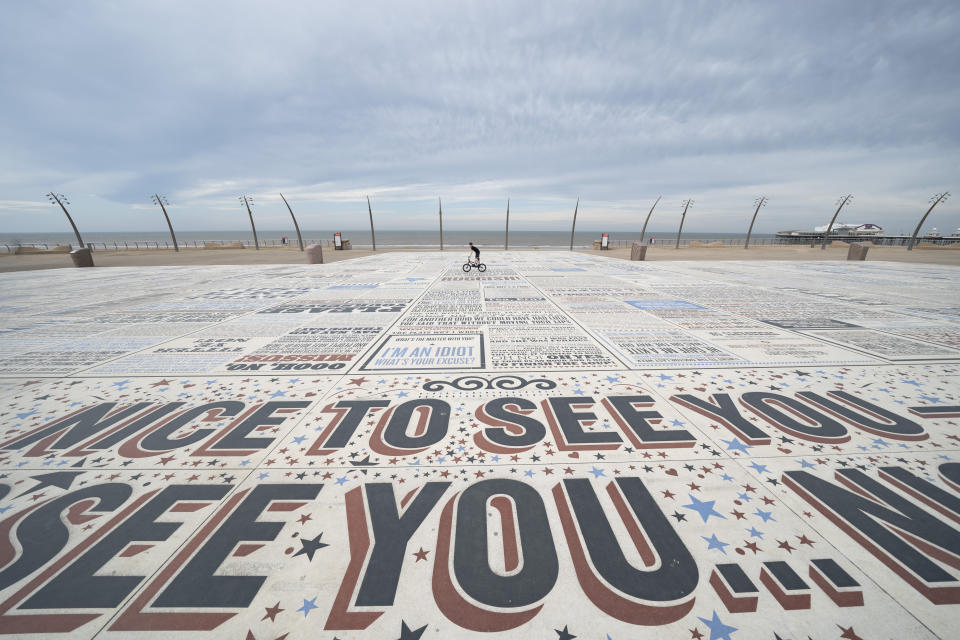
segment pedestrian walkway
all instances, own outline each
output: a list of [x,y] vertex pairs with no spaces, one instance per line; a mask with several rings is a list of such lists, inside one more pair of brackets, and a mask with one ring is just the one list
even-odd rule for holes
[[956,267],[878,262],[630,262],[567,252],[486,253],[487,271],[464,273],[450,253],[378,254],[336,264],[70,269],[0,274],[0,635],[42,638],[472,638],[656,638],[751,640],[755,638],[953,638],[960,620],[960,301]]

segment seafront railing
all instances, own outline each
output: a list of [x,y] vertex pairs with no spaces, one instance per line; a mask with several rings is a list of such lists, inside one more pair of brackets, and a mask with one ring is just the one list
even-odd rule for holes
[[[86,245],[94,251],[149,250],[173,249],[172,242],[161,240],[125,240],[127,241],[90,242]],[[190,240],[177,242],[182,249],[254,248],[254,242],[243,240]],[[786,236],[771,238],[751,238],[751,247],[768,246],[798,246],[815,244],[820,241],[820,235],[814,236]],[[744,238],[681,238],[679,248],[716,247],[743,248]],[[829,240],[848,243],[861,242],[871,242],[878,246],[906,246],[910,236],[888,236],[880,238],[869,238],[849,236],[836,236]],[[55,250],[59,245],[49,242],[21,242],[0,245],[5,253],[16,253],[19,247],[42,251]],[[918,243],[929,246],[947,246],[960,243],[960,237],[947,236],[931,238],[920,238]],[[511,250],[558,250],[569,249],[568,245],[532,244],[511,244]],[[435,250],[437,245],[379,244],[381,250]],[[676,247],[676,235],[647,238],[643,244],[658,247]],[[260,240],[260,247],[281,247],[297,249],[296,243],[284,243],[277,239]],[[610,248],[630,248],[637,237],[629,237],[622,239],[610,239]],[[304,243],[333,247],[331,239],[305,239]],[[353,248],[367,250],[371,248],[370,244],[352,243]],[[593,244],[575,244],[574,249],[591,249]],[[461,251],[460,246],[446,251]],[[486,251],[497,251],[494,247]]]

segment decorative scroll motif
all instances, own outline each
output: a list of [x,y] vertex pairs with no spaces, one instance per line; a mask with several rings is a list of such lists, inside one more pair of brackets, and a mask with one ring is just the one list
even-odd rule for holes
[[528,380],[519,376],[509,375],[504,375],[489,379],[477,376],[463,376],[450,381],[429,381],[422,385],[422,389],[426,391],[439,391],[445,386],[449,386],[455,389],[469,391],[484,389],[515,390],[523,388],[529,385],[534,385],[536,389],[545,390],[554,389],[557,385],[554,381],[542,378]]

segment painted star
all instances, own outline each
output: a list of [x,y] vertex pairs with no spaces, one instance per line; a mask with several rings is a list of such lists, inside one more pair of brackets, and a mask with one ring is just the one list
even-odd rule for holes
[[726,555],[725,547],[730,545],[729,543],[725,543],[721,541],[717,538],[716,534],[712,534],[711,537],[701,536],[701,538],[708,542],[708,550],[715,549],[719,550],[724,555]]
[[38,481],[37,485],[20,494],[17,497],[51,486],[63,489],[68,489],[72,484],[75,478],[86,472],[80,471],[61,471],[33,476],[30,476],[30,479]]
[[716,500],[706,501],[701,501],[691,494],[687,494],[691,501],[691,504],[683,505],[683,508],[694,510],[701,516],[703,522],[707,522],[709,517],[714,516],[722,519],[726,519],[726,517],[715,510],[714,507]]
[[562,630],[555,629],[555,631],[558,635],[558,640],[571,640],[577,637],[576,635],[569,633],[567,624]]
[[416,558],[416,562],[422,561],[427,561],[427,555],[430,551],[424,550],[420,546],[419,551],[412,553]]
[[285,610],[280,607],[279,600],[273,607],[265,608],[266,613],[261,620],[265,620],[269,618],[271,622],[275,622],[275,617],[281,612]]
[[705,624],[706,624],[710,632],[709,640],[731,640],[729,635],[739,629],[723,624],[714,609],[711,620],[701,617],[697,618]]
[[295,611],[299,612],[303,611],[305,619],[311,610],[319,608],[315,603],[317,597],[313,597],[315,598],[308,600],[303,598],[303,605]]
[[425,625],[412,631],[408,626],[405,621],[402,621],[401,631],[399,640],[418,640],[426,630],[427,625]]
[[837,625],[839,629],[843,632],[840,637],[847,640],[864,640],[860,636],[855,633],[852,626],[847,628]]
[[301,555],[307,555],[309,561],[311,561],[315,552],[319,549],[330,545],[320,542],[320,539],[324,533],[321,533],[312,540],[307,540],[301,537],[300,542],[302,546],[301,550],[294,554],[294,557]]

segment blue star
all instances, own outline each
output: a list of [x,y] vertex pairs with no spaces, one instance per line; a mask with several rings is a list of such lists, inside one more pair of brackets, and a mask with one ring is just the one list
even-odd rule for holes
[[269,396],[273,398],[285,396],[286,392],[284,391],[278,390],[271,394]]
[[807,462],[804,458],[800,460],[801,468],[815,468],[816,466],[815,464]]
[[336,479],[335,484],[340,485],[342,485],[346,483],[348,479],[346,475],[343,476]]
[[524,474],[526,477],[532,477],[534,476],[534,472],[533,471],[528,469],[528,470],[525,471]]
[[761,465],[754,460],[749,466],[755,470],[760,473],[769,473],[766,465]]
[[752,446],[741,442],[736,437],[731,440],[720,440],[727,445],[727,450],[733,450],[742,452],[747,453],[748,449],[752,448]]
[[758,530],[754,526],[746,530],[751,537],[756,537],[762,540],[764,535],[764,533]]
[[573,393],[577,395],[584,395],[584,391],[582,389],[578,388],[574,390]]
[[309,613],[312,609],[316,609],[319,607],[315,604],[316,596],[312,600],[303,599],[303,605],[295,611],[299,612],[303,610],[305,619]]
[[294,437],[292,441],[297,444],[299,444],[303,442],[307,439],[307,436],[296,436],[298,437]]
[[258,480],[262,480],[270,476],[268,472],[262,472],[258,474]]
[[772,517],[772,511],[763,511],[757,508],[753,514],[763,519],[764,522],[772,521],[776,522],[775,518]]
[[34,410],[30,410],[32,411],[17,414],[16,417],[19,419],[25,419],[25,418],[38,413],[38,411]]
[[725,520],[725,516],[714,510],[715,500],[707,501],[701,501],[691,494],[688,494],[692,504],[682,506],[684,507],[698,512],[704,522],[707,522],[709,517],[714,516]]
[[746,492],[742,492],[738,494],[738,498],[744,501],[748,502],[752,500],[752,499]]
[[4,513],[10,509],[13,508],[12,505],[7,505],[9,506],[1,507],[0,508],[0,513]]
[[720,550],[723,555],[726,555],[725,546],[729,546],[729,543],[725,543],[721,541],[717,538],[716,534],[713,534],[709,539],[705,536],[701,536],[701,538],[708,542],[708,550],[715,549]]
[[877,446],[882,446],[886,447],[890,445],[881,438],[876,438],[872,440],[873,444]]
[[664,374],[660,374],[659,376],[661,381],[672,380],[673,378],[673,376],[666,375]]
[[731,640],[729,635],[739,629],[723,624],[714,609],[711,621],[701,617],[697,618],[705,624],[706,624],[710,632],[709,640]]
[[923,385],[922,384],[914,380],[910,380],[904,379],[900,381],[905,384],[908,384],[919,387]]
[[299,378],[294,378],[289,380],[289,382],[292,384],[298,383],[301,379]]
[[673,419],[672,422],[672,426],[682,427],[685,423],[682,421],[678,419]]
[[408,392],[402,391],[400,392],[398,392],[396,397],[400,398],[404,398],[409,396]]
[[498,455],[493,455],[491,458],[491,462],[497,463],[500,459],[500,456]]
[[619,375],[613,376],[615,375],[610,375],[612,376],[607,376],[606,379],[609,383],[614,383],[618,381],[619,381],[620,377]]
[[251,462],[250,460],[244,460],[240,463],[241,465],[242,466],[247,466],[252,463]]
[[605,477],[605,471],[596,467],[592,467],[589,473],[593,474],[594,478],[598,478],[602,476]]
[[720,477],[725,481],[731,482],[735,479],[733,477],[725,473]]

